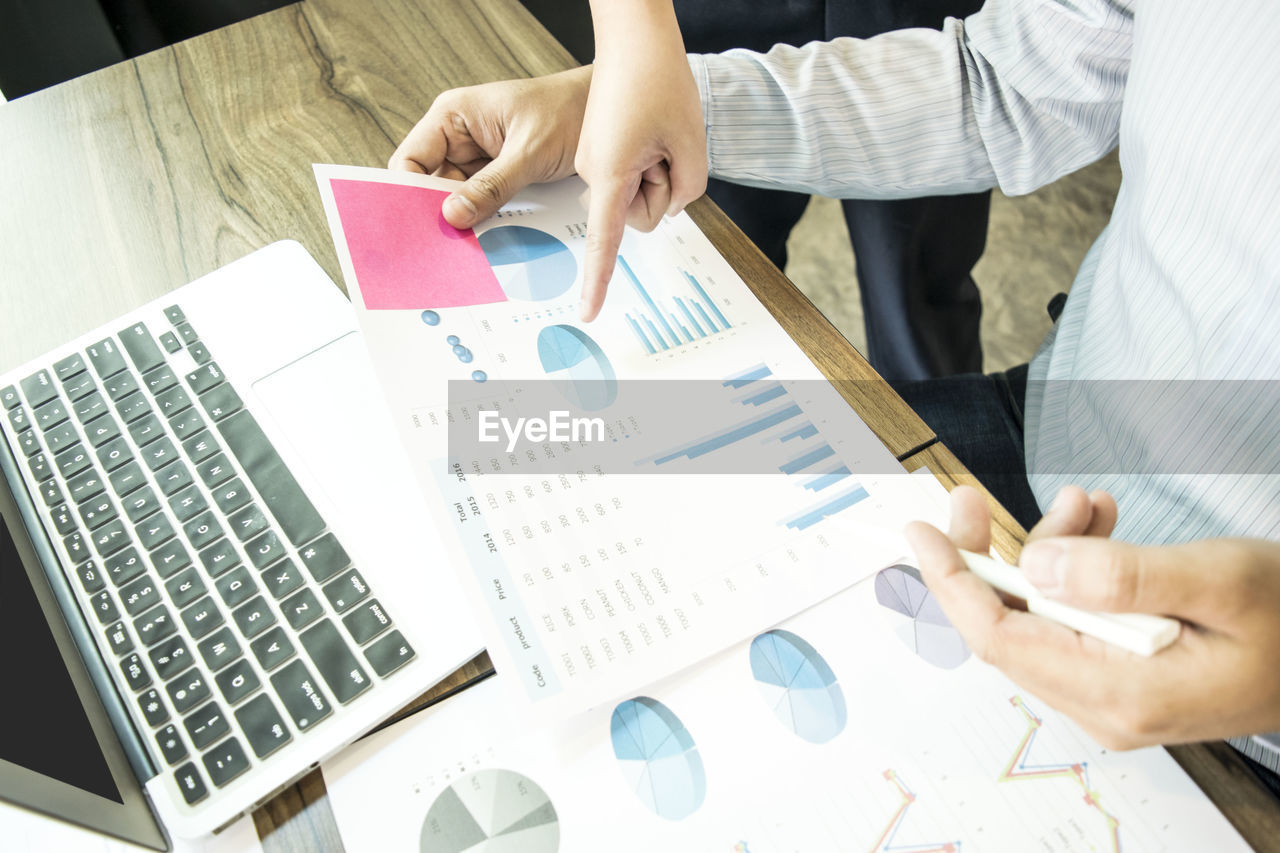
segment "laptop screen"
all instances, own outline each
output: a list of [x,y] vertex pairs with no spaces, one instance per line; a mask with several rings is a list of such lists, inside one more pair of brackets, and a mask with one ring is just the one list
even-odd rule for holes
[[106,762],[15,546],[10,524],[21,524],[17,519],[5,518],[0,528],[0,649],[5,650],[4,676],[6,699],[0,705],[0,758],[99,796],[124,803]]

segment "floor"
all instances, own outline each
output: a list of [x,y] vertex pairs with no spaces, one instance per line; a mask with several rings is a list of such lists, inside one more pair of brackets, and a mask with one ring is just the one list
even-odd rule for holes
[[[1121,174],[1117,153],[1113,154],[1028,196],[1009,198],[997,191],[993,199],[986,252],[973,273],[984,300],[982,331],[986,372],[1004,369],[1028,361],[1051,326],[1045,307],[1055,293],[1068,291],[1083,257],[1110,217]],[[865,334],[850,243],[838,202],[815,197],[789,240],[787,274],[861,352],[865,347]]]

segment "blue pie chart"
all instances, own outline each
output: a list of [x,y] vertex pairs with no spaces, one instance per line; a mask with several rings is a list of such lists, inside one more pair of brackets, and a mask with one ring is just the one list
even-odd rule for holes
[[555,237],[539,229],[516,225],[494,227],[480,234],[478,240],[492,269],[502,288],[509,298],[527,301],[545,301],[559,297],[571,288],[577,273],[577,262],[567,245]]
[[817,744],[828,742],[844,730],[847,720],[847,709],[842,690],[830,666],[810,644],[794,633],[779,629],[756,636],[750,647],[749,656],[752,673],[763,697],[781,723],[804,740]]
[[572,404],[583,410],[593,411],[605,408],[616,400],[618,392],[617,377],[611,362],[596,341],[579,329],[565,325],[553,325],[542,329],[537,338],[537,349],[541,366],[561,394]]
[[619,704],[614,710],[610,724],[612,745],[626,781],[644,805],[660,817],[670,820],[681,820],[696,811],[705,799],[707,787],[704,766],[692,737],[677,716],[661,702],[648,697],[637,697]]

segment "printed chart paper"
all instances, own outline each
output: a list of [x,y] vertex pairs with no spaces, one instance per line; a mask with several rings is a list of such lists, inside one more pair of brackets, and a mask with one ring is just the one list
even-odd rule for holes
[[[488,649],[517,699],[551,717],[576,713],[675,672],[826,598],[898,558],[900,546],[861,546],[831,520],[838,515],[899,529],[914,510],[895,496],[906,476],[892,455],[842,400],[685,214],[666,221],[651,235],[627,230],[601,317],[588,325],[577,321],[586,228],[578,179],[529,189],[465,239],[452,239],[430,271],[405,263],[432,283],[420,302],[406,303],[414,283],[396,278],[395,299],[387,295],[387,263],[367,263],[379,236],[362,219],[386,193],[392,241],[416,260],[439,249],[438,205],[459,184],[418,174],[318,165],[316,174],[349,290],[394,420],[479,613],[486,613]],[[600,439],[483,445],[483,452],[463,458],[457,440],[490,414],[547,416],[546,398],[600,417]],[[593,463],[598,449],[628,460],[622,470]],[[405,192],[430,206],[415,216],[406,205]],[[719,473],[690,476],[678,472],[706,463]],[[436,284],[450,270],[460,278],[456,288]],[[502,292],[500,298],[476,264],[485,264]]]

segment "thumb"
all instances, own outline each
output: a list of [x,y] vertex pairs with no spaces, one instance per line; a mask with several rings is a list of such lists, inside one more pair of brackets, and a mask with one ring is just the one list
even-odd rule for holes
[[468,178],[461,188],[449,196],[443,204],[443,213],[447,222],[455,228],[464,229],[473,227],[493,214],[517,193],[531,182],[527,160],[516,154],[507,155],[505,151],[512,150],[508,145],[501,154]]
[[[1252,563],[1248,547],[1229,540],[1207,540],[1176,546],[1138,546],[1097,537],[1078,536],[1041,539],[1024,547],[1019,563],[1027,579],[1052,599],[1085,609],[1115,612],[1153,613],[1176,616],[1210,627],[1224,626],[1247,602],[1250,585],[1244,577]],[[1230,555],[1239,551],[1245,559],[1235,559]]]

